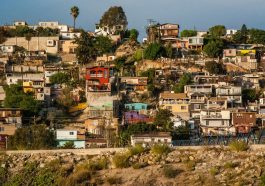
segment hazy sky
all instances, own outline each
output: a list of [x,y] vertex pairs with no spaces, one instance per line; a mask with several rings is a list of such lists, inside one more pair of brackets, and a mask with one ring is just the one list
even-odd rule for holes
[[57,20],[62,23],[72,25],[73,21],[70,15],[70,9],[74,4],[80,8],[80,14],[77,20],[77,27],[82,27],[88,30],[94,30],[95,25],[99,20],[103,13],[111,6],[117,5],[122,6],[127,16],[130,28],[137,28],[143,37],[145,34],[145,27],[147,24],[147,19],[153,19],[161,23],[167,22],[180,24],[181,29],[194,28],[194,27],[198,30],[205,30],[212,25],[223,24],[228,28],[240,28],[244,22],[249,27],[253,27],[265,29],[265,13],[264,9],[265,5],[265,0],[1,0],[0,11],[0,24],[10,24],[15,20],[25,20],[31,24],[46,20],[50,21]]

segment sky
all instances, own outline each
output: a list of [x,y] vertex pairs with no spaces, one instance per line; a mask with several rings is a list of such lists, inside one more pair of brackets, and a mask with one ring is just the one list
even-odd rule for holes
[[265,29],[265,13],[264,9],[265,5],[265,0],[1,0],[0,11],[0,24],[11,24],[15,20],[24,20],[31,24],[35,24],[40,21],[58,21],[63,24],[73,25],[73,21],[69,11],[72,6],[78,6],[80,10],[80,14],[77,20],[76,27],[81,27],[87,30],[93,31],[95,28],[95,23],[99,22],[100,19],[104,12],[111,6],[122,6],[127,16],[129,24],[129,28],[136,28],[140,33],[141,38],[145,36],[145,28],[148,24],[147,20],[152,19],[160,23],[175,23],[179,24],[181,29],[195,29],[203,31],[206,30],[210,27],[219,24],[225,25],[228,29],[239,29],[242,24],[246,24],[249,28],[256,28]]

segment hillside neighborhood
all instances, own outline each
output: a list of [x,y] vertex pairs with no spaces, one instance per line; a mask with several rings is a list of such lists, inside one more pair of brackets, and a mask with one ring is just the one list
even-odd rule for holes
[[14,150],[33,149],[74,148],[82,149],[93,148],[126,147],[141,144],[146,147],[161,143],[171,146],[216,144],[227,145],[230,140],[239,139],[251,144],[264,142],[265,108],[265,30],[250,28],[243,24],[241,29],[227,28],[223,25],[214,25],[207,30],[184,29],[177,23],[159,23],[155,21],[149,21],[146,27],[146,37],[140,42],[138,29],[128,28],[128,21],[122,7],[115,6],[108,9],[94,27],[95,31],[86,31],[81,28],[76,28],[75,21],[78,20],[79,11],[78,7],[72,7],[71,12],[74,22],[73,27],[56,21],[42,21],[33,25],[21,20],[0,27],[0,148]]

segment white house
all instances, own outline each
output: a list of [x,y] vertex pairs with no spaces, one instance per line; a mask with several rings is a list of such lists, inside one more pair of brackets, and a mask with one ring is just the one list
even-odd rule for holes
[[9,54],[13,53],[14,51],[15,53],[15,45],[0,45],[0,53]]
[[76,33],[72,32],[61,32],[60,35],[62,39],[75,39],[77,36],[79,38],[81,35],[81,33],[77,32]]
[[137,144],[141,144],[145,146],[149,146],[155,144],[162,144],[171,145],[172,141],[172,137],[169,132],[156,132],[156,133],[138,134],[132,135],[131,138],[131,145],[134,146]]
[[78,135],[78,131],[76,130],[66,130],[62,129],[60,130],[56,130],[56,139],[58,143],[57,147],[62,147],[68,142],[73,142],[73,143],[76,149],[77,148],[85,148],[85,138],[80,138]]

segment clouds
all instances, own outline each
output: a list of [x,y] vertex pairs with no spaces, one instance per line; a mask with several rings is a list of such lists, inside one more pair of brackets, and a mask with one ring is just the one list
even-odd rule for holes
[[0,23],[3,24],[10,23],[14,20],[20,19],[25,20],[31,23],[35,23],[41,20],[56,20],[72,25],[72,19],[69,11],[71,6],[76,5],[80,7],[80,15],[77,21],[77,27],[80,26],[90,30],[94,30],[94,24],[98,22],[102,14],[111,6],[118,5],[123,7],[127,15],[130,27],[134,27],[140,30],[142,37],[145,33],[144,29],[147,24],[147,19],[151,18],[159,22],[166,22],[179,23],[182,28],[192,28],[195,26],[197,29],[204,30],[213,25],[218,24],[223,24],[230,28],[239,28],[244,23],[251,27],[265,28],[264,22],[265,16],[263,9],[265,1],[261,0],[224,0],[220,1],[208,0],[162,0],[80,0],[25,0],[21,1],[15,0],[2,0],[0,10]]

